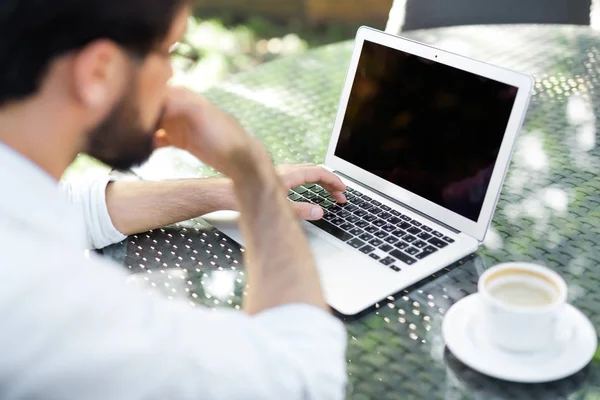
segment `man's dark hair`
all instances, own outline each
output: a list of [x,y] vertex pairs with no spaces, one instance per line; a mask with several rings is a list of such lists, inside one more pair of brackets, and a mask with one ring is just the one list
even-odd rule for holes
[[175,16],[186,0],[0,0],[0,105],[29,96],[37,92],[50,64],[56,57],[81,48],[98,39],[109,39],[121,46],[135,56],[144,57],[160,42],[166,38]]

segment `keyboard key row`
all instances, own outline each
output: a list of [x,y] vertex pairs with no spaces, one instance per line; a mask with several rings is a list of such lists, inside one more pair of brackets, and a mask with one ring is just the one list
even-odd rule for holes
[[293,201],[307,201],[319,204],[325,209],[324,219],[317,221],[311,221],[314,225],[344,242],[377,260],[381,257],[373,252],[378,248],[382,251],[391,254],[383,259],[389,265],[396,261],[393,257],[409,265],[432,254],[438,250],[445,247],[454,240],[407,216],[362,194],[354,189],[347,192],[350,201],[345,204],[335,204],[323,196],[331,196],[322,188],[315,185],[305,185],[290,192],[288,197]]

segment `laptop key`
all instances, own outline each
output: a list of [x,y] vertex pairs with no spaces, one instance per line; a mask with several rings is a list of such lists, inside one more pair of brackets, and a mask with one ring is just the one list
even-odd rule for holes
[[383,243],[384,242],[379,239],[375,238],[368,242],[370,244],[377,247],[383,244]]
[[381,206],[381,203],[375,200],[373,200],[370,202],[376,206]]
[[449,237],[445,236],[444,238],[443,236],[443,240],[449,243],[453,243],[455,242],[454,239],[453,239]]
[[359,208],[355,205],[351,203],[351,204],[346,207],[345,206],[345,210],[349,212],[353,212],[359,210]]
[[394,257],[408,265],[412,265],[412,264],[416,263],[416,259],[415,259],[404,253],[397,249],[392,251],[389,254]]
[[317,204],[320,204],[328,200],[325,199],[325,198],[318,196],[314,199],[313,198],[313,202]]
[[427,246],[427,243],[421,240],[419,240],[415,242],[414,241],[413,246],[414,246],[420,249],[421,249]]
[[352,235],[335,226],[329,222],[322,219],[315,221],[311,221],[309,222],[326,232],[339,239],[345,242],[346,241],[352,238]]
[[400,268],[394,265],[388,266],[391,267],[389,268],[397,272],[400,272],[401,270]]
[[373,237],[372,235],[367,233],[364,233],[359,236],[359,237],[361,240],[368,241],[372,239]]
[[403,215],[399,218],[403,219],[403,220],[408,222],[412,220],[411,218],[405,215]]
[[362,198],[357,197],[352,200],[352,204],[353,204],[357,206],[359,206],[364,203],[364,200],[360,199]]
[[403,215],[399,212],[395,210],[392,210],[391,213],[393,215],[397,217],[399,217]]
[[369,245],[365,245],[359,249],[362,253],[367,254],[368,254],[374,251],[375,249],[375,248]]
[[415,227],[412,227],[408,229],[407,232],[413,234],[413,235],[417,235],[421,232],[422,232],[419,228]]
[[405,235],[407,236],[402,237],[402,240],[408,243],[412,243],[416,241],[417,239],[413,236],[409,235]]
[[379,218],[387,220],[389,220],[390,217],[391,219],[391,214],[387,212],[386,213],[385,211],[380,214],[379,213]]
[[323,201],[325,202],[320,203],[320,206],[325,209],[327,209],[331,208],[334,204],[331,202],[327,200]]
[[437,238],[433,238],[429,240],[429,244],[430,242],[431,244],[439,249],[446,247],[448,244],[445,242]]
[[302,194],[306,193],[308,190],[308,189],[302,186],[292,189],[295,193]]
[[422,259],[438,251],[438,249],[432,246],[428,246],[424,248],[422,252],[415,256],[418,259]]
[[396,230],[392,232],[393,235],[400,238],[406,235],[406,232],[402,230]]
[[379,262],[387,266],[393,264],[396,260],[393,258],[388,256],[388,257],[385,258],[380,260]]
[[353,188],[347,187],[346,192],[350,193],[354,193],[355,191]]
[[349,217],[346,220],[351,223],[355,223],[359,221],[360,221],[360,217],[353,215]]
[[415,220],[411,221],[411,222],[414,226],[419,227],[423,225],[419,222]]
[[377,220],[377,217],[373,215],[368,215],[363,218],[363,219],[369,222],[373,222],[373,221]]
[[362,199],[368,202],[371,202],[372,200],[373,199],[365,195],[364,194],[362,198],[364,198]]
[[388,236],[388,237],[384,239],[387,243],[393,244],[399,241],[399,239],[393,236]]
[[362,220],[361,220],[357,222],[356,221],[355,225],[360,228],[364,229],[371,225],[366,221]]
[[414,247],[410,247],[404,250],[404,251],[410,255],[414,255],[418,253],[419,253],[419,249],[418,249]]
[[384,244],[380,246],[379,249],[385,252],[389,252],[389,251],[393,250],[393,247],[388,244]]
[[292,201],[296,201],[300,199],[301,197],[300,195],[293,192],[292,192],[288,195],[288,199],[290,199]]
[[393,225],[389,224],[385,225],[381,228],[387,232],[391,232],[395,230],[397,228]]
[[344,223],[338,226],[340,227],[340,228],[345,230],[347,231],[351,231],[349,230],[353,229],[353,225],[352,225],[348,223]]
[[349,231],[352,235],[358,236],[364,233],[363,232],[361,229],[357,228],[354,228]]
[[386,226],[386,222],[385,221],[381,219],[378,219],[372,222],[375,226],[380,227],[384,226],[385,224]]
[[381,208],[384,210],[389,212],[390,210],[391,212],[391,208],[390,207],[386,205],[382,205]]
[[404,242],[399,242],[395,244],[395,247],[401,250],[405,249],[405,248],[409,247],[409,244]]
[[402,222],[397,226],[401,229],[406,230],[412,227],[409,223],[405,222]]
[[391,224],[393,224],[395,225],[402,222],[402,220],[400,218],[393,216],[387,221]]
[[378,254],[372,253],[368,255],[370,256],[370,257],[376,260],[379,260],[380,258],[380,256],[376,255]]
[[438,238],[442,238],[444,235],[441,233],[437,231],[434,231],[432,232],[433,236],[434,236]]
[[433,229],[427,226],[424,225],[420,228],[427,232],[432,232]]
[[359,248],[363,247],[365,244],[364,242],[359,239],[355,238],[353,238],[353,239],[346,242],[348,244],[353,247],[358,249]]
[[433,236],[425,232],[421,232],[421,233],[417,235],[418,238],[423,240],[427,240],[431,238]]
[[310,192],[307,191],[307,192],[303,194],[304,197],[310,200],[312,200],[318,197],[318,195],[314,193]]
[[382,213],[384,213],[382,212],[384,211],[379,208],[374,208],[368,211],[370,212],[370,213],[374,215],[378,215]]
[[375,207],[371,204],[367,202],[362,202],[364,203],[360,204],[360,208],[362,208],[364,210],[369,210]]
[[362,193],[355,189],[354,190],[353,194],[358,197],[363,196],[363,194]]
[[357,216],[362,218],[363,217],[369,214],[368,213],[368,212],[364,210],[360,209],[356,211],[353,213]]
[[375,236],[381,239],[383,239],[387,237],[389,235],[385,232],[383,231],[379,231],[375,233]]
[[352,214],[349,212],[345,210],[344,210],[338,214],[339,216],[343,218],[347,218],[351,216]]
[[379,232],[379,229],[378,229],[374,226],[371,225],[366,228],[365,227],[365,231],[372,234],[377,234],[375,233]]
[[332,225],[333,224],[337,226],[338,226],[345,223],[345,220],[342,219],[338,217],[337,217],[331,220]]

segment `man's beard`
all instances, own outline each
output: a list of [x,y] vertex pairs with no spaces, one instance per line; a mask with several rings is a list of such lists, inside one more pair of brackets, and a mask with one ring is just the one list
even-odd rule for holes
[[154,149],[154,134],[159,121],[151,131],[143,127],[141,122],[138,108],[134,96],[135,88],[129,88],[118,103],[114,106],[108,117],[89,133],[88,140],[87,153],[115,169],[124,171],[141,164],[148,160]]

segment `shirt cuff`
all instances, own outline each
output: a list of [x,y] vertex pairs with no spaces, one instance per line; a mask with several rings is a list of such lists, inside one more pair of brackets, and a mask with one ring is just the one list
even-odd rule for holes
[[323,309],[313,305],[301,303],[292,303],[283,305],[266,310],[259,313],[254,316],[255,320],[266,326],[279,331],[296,330],[299,328],[304,332],[308,325],[312,327],[314,332],[320,332],[328,337],[331,341],[341,344],[341,350],[345,350],[347,335],[345,327],[341,321]]
[[117,230],[113,223],[107,208],[106,195],[106,189],[109,183],[116,181],[116,178],[109,176],[98,183],[95,187],[92,196],[96,198],[97,211],[100,231],[98,233],[97,237],[93,241],[96,248],[102,248],[112,244],[120,242],[126,239],[128,237]]

